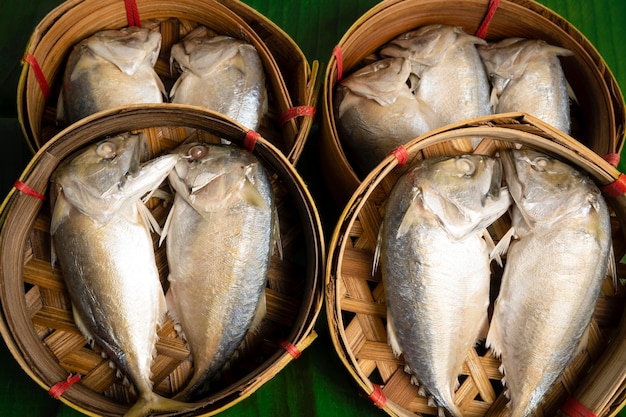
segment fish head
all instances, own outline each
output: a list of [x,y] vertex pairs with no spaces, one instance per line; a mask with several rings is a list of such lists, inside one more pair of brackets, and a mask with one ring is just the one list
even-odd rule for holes
[[[62,197],[54,201],[66,202],[71,206],[93,219],[105,224],[125,206],[137,203],[143,195],[157,188],[177,162],[178,157],[174,155],[161,156],[142,164],[140,159],[145,153],[147,145],[144,134],[124,134],[107,138],[78,151],[61,162],[51,177],[51,182],[57,187],[52,188]],[[67,210],[61,210],[60,204],[58,215],[53,213],[53,225],[62,221]],[[54,205],[53,212],[58,208]]]
[[193,31],[181,42],[172,46],[170,59],[172,64],[176,63],[182,72],[189,72],[201,78],[215,71],[220,68],[230,65],[244,72],[243,64],[243,60],[241,56],[241,49],[246,47],[255,48],[243,41],[227,36],[208,36],[205,30],[201,32]]
[[427,69],[436,65],[441,62],[448,50],[455,45],[461,47],[468,44],[487,44],[484,40],[475,36],[465,33],[461,27],[442,24],[434,24],[424,26],[416,30],[407,32],[402,34],[383,47],[380,52],[381,56],[388,57],[402,57],[408,59],[412,65],[412,72],[419,76]]
[[[136,172],[139,167],[141,148],[140,137],[136,135],[121,135],[105,139],[75,153],[61,162],[50,178],[55,187],[56,193],[53,197],[55,202],[59,201],[59,208],[62,201],[66,201],[72,206],[87,215],[97,217],[103,220],[111,214],[107,207],[106,200],[112,198],[120,189],[128,176]],[[58,193],[63,197],[60,201],[57,197]]]
[[529,149],[511,149],[501,153],[505,176],[510,192],[518,210],[529,226],[539,222],[551,222],[559,219],[573,212],[579,211],[599,197],[592,186],[592,181],[575,168],[545,153]]
[[502,176],[502,171],[500,163],[496,158],[474,154],[468,154],[451,157],[434,158],[425,160],[412,171],[413,179],[417,197],[423,206],[453,238],[460,239],[472,233],[482,230],[503,214],[510,204],[510,197],[506,188],[501,186]]
[[407,83],[411,74],[411,65],[406,59],[400,58],[386,58],[370,64],[360,69],[341,81],[340,85],[346,88],[352,95],[346,94],[343,98],[342,102],[339,107],[339,115],[343,114],[346,108],[354,105],[354,101],[365,99],[373,100],[382,106],[389,106],[396,102],[397,98],[402,95],[409,96],[411,92]]
[[117,30],[107,30],[101,31],[84,41],[84,47],[90,51],[95,55],[108,61],[114,64],[125,74],[132,75],[142,66],[147,65],[154,67],[159,56],[161,44],[161,35],[159,31],[131,26]]
[[521,78],[524,74],[529,63],[538,60],[545,60],[557,56],[566,56],[574,54],[570,50],[549,44],[542,40],[527,39],[515,37],[510,37],[495,43],[477,46],[478,52],[482,59],[488,74],[492,81],[497,79],[512,80]]
[[265,175],[263,168],[257,158],[249,152],[236,146],[201,143],[186,143],[172,151],[181,155],[181,159],[176,165],[169,177],[170,181],[177,194],[183,198],[200,214],[224,210],[242,201],[262,209],[270,209],[257,187],[259,175]]

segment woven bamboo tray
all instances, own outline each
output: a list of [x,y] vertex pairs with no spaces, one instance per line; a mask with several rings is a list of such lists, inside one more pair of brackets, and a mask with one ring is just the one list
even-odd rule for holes
[[[438,23],[461,26],[467,33],[474,34],[484,20],[490,0],[441,1],[437,0],[386,0],[373,7],[351,26],[341,39],[329,60],[324,78],[321,124],[321,154],[325,164],[325,178],[336,203],[342,208],[361,181],[351,166],[345,154],[337,131],[333,106],[334,88],[339,78],[344,78],[352,71],[358,68],[363,59],[391,40],[401,34],[425,25]],[[486,40],[495,41],[512,36],[542,39],[549,43],[570,49],[575,55],[561,58],[562,68],[580,103],[580,111],[576,113],[577,126],[572,136],[600,155],[618,152],[622,146],[626,118],[624,100],[618,84],[603,59],[592,44],[571,24],[548,8],[530,0],[501,0],[487,28]]]
[[[68,0],[50,12],[35,28],[27,46],[17,92],[18,117],[25,136],[32,148],[36,150],[62,129],[55,122],[57,100],[63,72],[68,55],[75,44],[101,30],[114,29],[145,23],[154,20],[159,21],[162,38],[161,54],[155,68],[166,85],[172,82],[169,59],[169,51],[172,45],[180,40],[196,26],[203,25],[217,33],[245,40],[255,46],[264,64],[270,99],[270,115],[260,129],[260,134],[270,139],[293,162],[298,160],[311,127],[318,88],[316,81],[318,66],[316,61],[310,66],[300,49],[288,35],[268,19],[250,7],[236,0],[208,0],[200,2],[192,0],[167,1],[163,0]],[[46,97],[40,83],[42,77],[51,90]],[[136,4],[136,14],[125,7],[130,4]],[[295,112],[293,117],[281,118],[290,111]]]
[[[418,415],[437,415],[437,409],[428,406],[428,400],[420,395],[403,368],[403,360],[395,357],[387,343],[385,298],[380,271],[372,277],[372,262],[385,201],[396,180],[402,172],[395,157],[389,155],[361,184],[354,193],[340,218],[330,242],[326,276],[327,315],[333,343],[342,361],[361,389],[376,404],[391,416]],[[626,381],[626,322],[623,318],[625,289],[622,284],[615,291],[607,278],[603,286],[603,295],[599,297],[591,327],[589,346],[586,351],[577,356],[548,396],[536,415],[553,416],[571,395],[598,416],[609,416],[622,406]],[[602,187],[614,183],[620,174],[615,168],[580,143],[536,119],[521,113],[511,113],[476,119],[438,130],[411,141],[405,146],[408,153],[407,166],[414,160],[441,155],[459,154],[456,142],[475,136],[484,138],[476,152],[492,155],[500,148],[520,144],[558,156],[585,171]],[[463,367],[461,385],[456,393],[456,401],[466,417],[506,416],[506,399],[502,393],[500,362],[483,344],[470,351]],[[617,262],[626,254],[626,196],[609,197],[605,192],[606,200],[617,216],[612,218],[612,233]],[[495,242],[509,229],[510,219],[506,215],[489,229]],[[618,264],[618,277],[625,278],[626,270],[623,264]],[[500,276],[496,269],[491,282],[496,283]]]
[[[53,273],[50,261],[50,208],[47,202],[18,191],[14,188],[4,202],[0,235],[0,331],[14,357],[28,375],[46,390],[74,372],[82,375],[81,382],[70,387],[60,399],[68,405],[88,415],[114,416],[123,413],[133,401],[132,395],[98,351],[90,349],[74,323],[69,300],[58,264]],[[312,329],[322,304],[322,272],[325,259],[325,247],[318,214],[309,192],[290,162],[277,148],[261,137],[256,142],[254,152],[271,175],[279,213],[283,258],[272,256],[267,290],[267,314],[260,339],[255,339],[255,349],[241,357],[229,371],[225,371],[219,384],[200,402],[204,405],[193,415],[213,415],[248,396],[270,379],[312,342],[317,336]],[[240,125],[216,113],[185,105],[154,104],[133,106],[99,113],[76,123],[50,140],[37,153],[18,180],[45,197],[51,174],[62,159],[74,151],[107,135],[139,130],[147,134],[151,157],[175,146],[184,139],[186,128],[198,129],[216,138],[225,138],[241,146],[247,131]],[[192,367],[185,344],[176,334],[172,322],[168,320],[161,328],[153,370],[155,391],[167,397],[183,389]],[[167,286],[167,263],[164,245],[157,249],[157,260],[163,285]],[[159,221],[164,221],[168,208],[160,201],[152,201],[151,210]]]

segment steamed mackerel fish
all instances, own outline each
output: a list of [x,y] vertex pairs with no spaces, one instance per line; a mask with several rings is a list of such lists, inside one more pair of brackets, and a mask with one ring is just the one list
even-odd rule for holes
[[572,167],[542,153],[530,150],[514,150],[502,154],[506,180],[515,203],[512,213],[512,223],[515,236],[509,247],[500,292],[496,301],[487,343],[501,358],[509,400],[510,417],[530,416],[576,354],[586,346],[586,336],[598,296],[609,265],[613,262],[610,224],[608,209],[596,185],[587,177]]
[[153,412],[178,411],[193,408],[193,406],[161,397],[152,391],[151,368],[157,335],[157,328],[165,317],[166,307],[153,251],[153,244],[141,197],[159,186],[180,158],[176,155],[166,155],[141,164],[139,158],[144,137],[135,135],[119,135],[90,146],[64,160],[52,175],[52,208],[51,233],[54,248],[71,300],[76,324],[88,340],[96,343],[130,382],[138,396],[136,404],[128,411],[127,416],[146,416]]
[[273,193],[267,174],[259,161],[249,152],[234,146],[192,143],[181,146],[173,152],[184,155],[170,175],[170,183],[176,191],[175,200],[164,229],[169,267],[168,307],[173,318],[179,324],[191,350],[194,368],[189,385],[177,396],[184,399],[197,397],[210,388],[211,381],[233,357],[249,329],[262,320],[265,313],[265,298],[264,293],[272,250],[275,213]]
[[402,354],[413,382],[419,384],[421,393],[431,395],[449,416],[462,416],[454,401],[454,394],[464,359],[482,331],[486,331],[490,281],[490,249],[482,236],[484,229],[503,214],[511,203],[508,191],[501,186],[501,169],[499,160],[476,154],[423,160],[400,178],[392,190],[386,203],[380,238],[380,258],[388,312],[388,341],[397,355]]
[[182,72],[170,92],[171,102],[201,106],[221,113],[237,121],[249,129],[257,130],[268,110],[268,99],[263,64],[255,47],[250,43],[227,36],[211,36],[207,28],[200,26],[184,38],[182,42],[174,45],[171,50],[171,60]]
[[154,69],[161,48],[161,34],[157,31],[146,28],[129,27],[117,30],[105,30],[97,33],[79,43],[72,49],[65,69],[57,114],[58,119],[71,123],[100,111],[120,106],[145,103],[162,103],[165,92],[162,82]]
[[[440,24],[433,24],[402,34],[381,49],[379,54],[384,57],[399,57],[407,59],[411,64],[412,86],[416,99],[430,108],[427,113],[421,110],[429,126],[434,129],[448,124],[491,114],[489,97],[490,89],[489,80],[476,47],[487,43],[483,39],[467,34],[459,27]],[[472,138],[472,146],[476,146],[480,139]]]
[[407,60],[400,58],[390,58],[377,61],[355,72],[341,81],[336,90],[335,101],[338,128],[345,148],[358,174],[363,177],[380,162],[393,149],[431,130],[431,121],[436,116],[430,112],[428,105],[416,99],[407,83],[409,79],[411,67]]
[[570,96],[566,79],[558,57],[572,55],[571,51],[563,48],[551,45],[543,41],[518,38],[508,38],[496,43],[478,46],[478,50],[487,69],[492,85],[491,102],[494,113],[519,112],[525,112],[534,116],[568,134],[570,133]]

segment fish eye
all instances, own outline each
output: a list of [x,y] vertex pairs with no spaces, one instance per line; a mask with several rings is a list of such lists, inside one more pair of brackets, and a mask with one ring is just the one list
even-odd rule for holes
[[201,159],[207,155],[209,151],[209,147],[202,145],[196,145],[191,147],[190,147],[187,152],[187,156],[192,160],[197,160]]
[[113,159],[116,155],[116,148],[115,144],[109,141],[106,141],[99,143],[96,149],[96,151],[97,155],[103,158],[108,159]]
[[538,156],[533,159],[531,164],[532,168],[538,170],[543,171],[549,165],[550,161],[550,159],[544,156]]
[[456,161],[456,167],[465,175],[472,175],[475,171],[476,168],[474,163],[470,160],[465,158],[458,158]]

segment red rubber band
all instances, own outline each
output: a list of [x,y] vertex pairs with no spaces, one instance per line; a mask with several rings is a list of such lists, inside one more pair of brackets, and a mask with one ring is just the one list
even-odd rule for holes
[[139,15],[138,7],[136,1],[137,0],[125,0],[125,5],[127,17],[128,26],[141,27],[141,23]]
[[337,62],[337,82],[341,81],[343,73],[343,56],[341,47],[337,46],[333,49],[333,54]]
[[70,373],[66,379],[57,383],[50,388],[48,392],[53,398],[58,399],[63,395],[63,393],[73,385],[81,380],[81,376],[78,374],[74,374]]
[[14,188],[15,188],[19,191],[29,196],[37,198],[43,201],[46,199],[45,196],[39,193],[24,183],[18,180],[14,182]]
[[47,101],[51,93],[51,89],[49,84],[37,60],[33,55],[29,53],[25,53],[22,59],[22,61],[30,65],[33,71],[37,81],[44,96]]
[[252,130],[249,130],[246,134],[246,135],[243,142],[243,147],[247,150],[251,152],[253,151],[257,141],[260,136],[258,133]]
[[295,359],[299,358],[302,352],[294,345],[288,341],[282,338],[279,342],[282,347]]
[[475,34],[478,37],[484,39],[487,34],[489,25],[500,3],[500,0],[490,0],[489,3],[487,12]]
[[612,165],[612,166],[617,167],[620,161],[620,154],[616,153],[612,153],[603,156],[603,159]]
[[601,187],[602,192],[609,197],[618,197],[622,195],[626,194],[626,174],[621,173],[617,179],[617,180],[610,184],[605,186]]
[[373,402],[375,406],[382,409],[385,406],[386,402],[386,397],[382,390],[381,386],[376,384],[373,384],[374,389],[372,393],[368,396],[368,399]]
[[395,156],[398,161],[398,167],[402,167],[403,166],[407,163],[409,155],[405,147],[401,145],[389,152],[388,155],[392,155]]
[[311,106],[298,106],[290,109],[283,113],[279,118],[279,123],[281,126],[285,124],[289,121],[297,117],[308,116],[314,117],[316,111],[315,107]]
[[590,410],[580,403],[575,399],[573,397],[569,397],[565,404],[561,408],[561,410],[571,417],[596,417],[596,415]]

